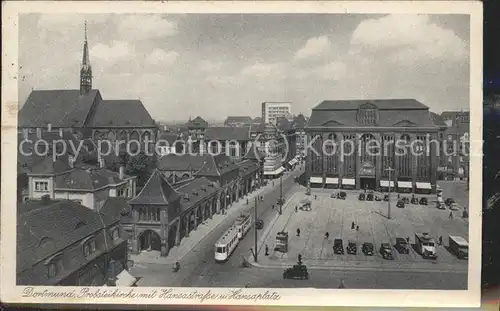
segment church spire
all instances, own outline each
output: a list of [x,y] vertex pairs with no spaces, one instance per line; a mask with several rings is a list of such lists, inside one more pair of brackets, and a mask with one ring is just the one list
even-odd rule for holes
[[81,95],[86,94],[92,89],[92,69],[90,63],[88,46],[87,35],[87,23],[85,20],[85,36],[83,49],[83,53],[81,69],[80,74],[80,91]]

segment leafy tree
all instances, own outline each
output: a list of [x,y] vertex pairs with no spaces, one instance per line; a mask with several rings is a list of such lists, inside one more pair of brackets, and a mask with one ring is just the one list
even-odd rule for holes
[[156,165],[156,160],[154,156],[149,156],[143,153],[140,153],[134,156],[130,156],[126,157],[125,174],[133,176],[137,176],[137,185],[140,187],[144,186],[147,181],[151,175]]

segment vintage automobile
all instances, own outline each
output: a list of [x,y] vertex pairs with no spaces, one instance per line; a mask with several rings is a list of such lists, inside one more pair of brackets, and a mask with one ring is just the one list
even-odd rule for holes
[[309,279],[309,274],[305,265],[301,264],[297,264],[290,268],[287,268],[283,273],[283,279],[298,279],[305,280]]
[[392,260],[394,259],[391,247],[389,243],[382,243],[380,248],[380,252],[383,258],[385,259]]
[[363,201],[365,200],[365,194],[364,193],[360,193],[358,197],[358,200]]
[[382,201],[382,200],[377,194],[374,199],[376,201]]
[[357,246],[355,242],[353,241],[348,241],[348,246],[346,247],[347,253],[348,254],[356,255],[357,253]]
[[336,198],[336,196],[337,196],[335,192],[331,192],[333,193],[330,195],[330,198]]
[[456,211],[459,210],[458,205],[458,204],[454,202],[449,206],[450,210]]
[[366,199],[366,201],[373,201],[374,199],[374,195],[372,193],[368,193],[370,194],[367,194]]
[[406,197],[402,197],[401,199],[405,204],[409,204],[410,203],[410,199],[409,198],[405,196]]
[[420,199],[419,204],[422,205],[427,205],[428,203],[428,202],[427,198],[424,197]]
[[399,200],[396,205],[398,208],[404,208],[405,206],[405,202],[403,200]]
[[345,200],[346,198],[346,192],[342,191],[338,193],[337,194],[337,199],[340,199]]
[[447,198],[444,202],[446,206],[451,206],[454,202],[455,204],[455,200],[452,198]]
[[384,200],[385,201],[389,201],[389,195],[388,194],[384,195],[383,201]]
[[373,243],[368,242],[364,242],[362,246],[362,251],[365,255],[372,256],[374,253],[374,247]]
[[396,239],[395,248],[399,253],[405,254],[409,254],[409,247],[406,239],[405,239],[401,237],[397,237]]
[[264,223],[262,219],[258,219],[257,218],[256,223],[255,225],[258,230],[259,228],[259,230],[263,228],[264,224]]
[[344,253],[343,243],[342,239],[335,239],[334,242],[333,249],[335,254],[339,254],[343,255]]
[[414,204],[418,205],[419,203],[419,201],[417,197],[412,197],[410,201],[412,203],[410,204]]

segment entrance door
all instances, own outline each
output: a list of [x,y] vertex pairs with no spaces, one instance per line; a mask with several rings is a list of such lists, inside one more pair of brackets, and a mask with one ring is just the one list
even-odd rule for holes
[[140,249],[143,250],[153,250],[160,251],[161,249],[161,239],[160,237],[155,231],[151,230],[146,230],[141,234],[140,239]]
[[376,189],[376,180],[375,178],[371,178],[363,177],[365,178],[360,178],[360,184],[361,190],[365,189],[374,190]]

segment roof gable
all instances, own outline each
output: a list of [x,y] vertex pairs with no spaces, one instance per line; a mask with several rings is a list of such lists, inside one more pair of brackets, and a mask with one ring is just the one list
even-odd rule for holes
[[401,121],[400,121],[394,124],[393,126],[402,127],[414,127],[418,125],[416,124],[415,123],[408,120],[403,120]]
[[151,176],[139,194],[128,202],[130,204],[147,204],[164,205],[168,205],[172,202],[176,201],[179,197],[179,193],[172,187],[161,173],[156,169]]

